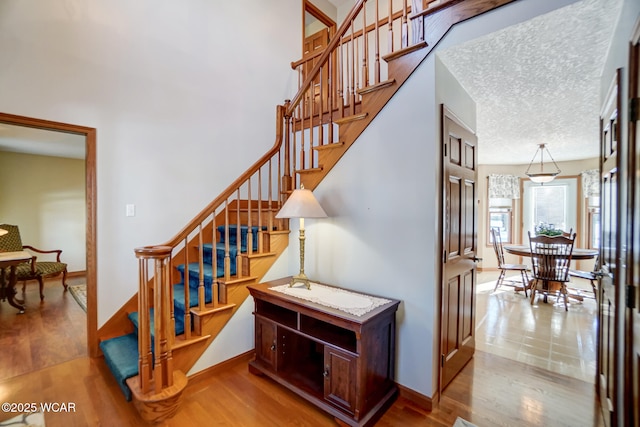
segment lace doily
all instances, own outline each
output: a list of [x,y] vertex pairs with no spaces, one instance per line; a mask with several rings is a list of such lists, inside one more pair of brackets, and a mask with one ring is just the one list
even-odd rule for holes
[[292,287],[288,284],[268,288],[271,290],[289,295],[348,313],[357,316],[361,316],[378,307],[391,302],[391,301],[383,298],[375,297],[354,292],[338,288],[331,287],[311,282],[311,289],[307,289],[303,284],[297,284]]

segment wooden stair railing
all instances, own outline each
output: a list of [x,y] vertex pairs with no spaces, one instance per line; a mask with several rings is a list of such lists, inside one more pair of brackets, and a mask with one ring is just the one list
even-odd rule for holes
[[[173,308],[170,267],[171,247],[156,246],[147,248],[139,248],[134,251],[139,261],[140,283],[144,283],[139,292],[139,324],[138,329],[139,375],[128,379],[127,383],[132,392],[134,404],[143,419],[148,422],[160,422],[175,415],[179,405],[183,391],[187,384],[187,377],[182,371],[173,369],[172,346],[175,334],[172,316]],[[154,306],[153,316],[154,320],[152,331],[149,307]]]
[[[297,175],[322,171],[325,166],[320,159],[319,150],[335,147],[346,149],[340,136],[342,132],[338,128],[353,121],[365,119],[369,113],[362,108],[363,98],[368,94],[396,84],[393,78],[389,78],[389,68],[384,58],[409,52],[410,46],[424,47],[424,12],[435,11],[460,0],[439,0],[435,1],[409,0],[396,1],[358,0],[324,51],[292,63],[292,67],[298,72],[299,90],[287,107],[285,115],[289,121],[285,132],[286,144],[291,146],[293,167]],[[308,182],[301,178],[306,188],[314,188],[318,180]]]
[[[159,353],[164,359],[160,366],[163,386],[170,383],[170,363],[188,371],[248,294],[246,286],[230,300],[229,290],[232,285],[254,283],[262,278],[271,264],[251,262],[259,257],[282,252],[287,243],[274,243],[274,236],[288,231],[287,220],[276,220],[275,216],[291,191],[303,184],[310,190],[316,186],[437,43],[454,24],[516,0],[406,0],[389,2],[387,12],[380,11],[380,0],[357,0],[347,17],[320,56],[314,58],[312,70],[306,60],[292,64],[303,77],[297,94],[276,109],[276,136],[274,146],[217,197],[169,241],[161,245],[145,247],[135,254],[142,259],[153,259],[162,266],[150,277],[142,273],[145,266],[141,264],[140,291],[112,317],[113,321],[98,332],[101,337],[110,337],[121,331],[127,313],[138,301],[141,321],[152,307],[162,307],[163,319],[170,322],[154,322],[154,337],[163,339]],[[174,317],[172,284],[180,281],[180,273],[176,267],[184,265],[184,332],[179,340],[165,335],[179,319]],[[139,335],[141,360],[138,379],[148,378],[148,349],[141,344],[149,338]],[[205,283],[204,245],[211,245],[213,279],[209,285]],[[191,266],[197,270],[197,305],[189,309]],[[206,326],[203,316],[214,316],[221,312],[227,313],[214,326]],[[246,247],[242,247],[241,225],[247,227]],[[224,255],[220,265],[216,255],[220,241]],[[185,357],[180,351],[190,345],[195,351]],[[252,265],[260,265],[260,273],[252,272]],[[210,286],[211,301],[206,301],[207,286]],[[158,299],[145,296],[150,289]],[[156,376],[148,380],[157,387]]]

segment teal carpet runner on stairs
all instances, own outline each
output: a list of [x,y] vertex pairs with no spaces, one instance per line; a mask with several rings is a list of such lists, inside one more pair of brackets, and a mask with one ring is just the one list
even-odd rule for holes
[[[139,317],[137,312],[129,313],[128,317],[134,327],[133,333],[109,339],[101,342],[100,347],[104,355],[106,363],[116,379],[127,400],[131,400],[131,392],[125,380],[138,374],[138,344],[137,337]],[[184,333],[184,317],[188,310],[184,303],[185,287],[185,264],[175,266],[181,275],[181,281],[173,285],[174,297],[174,313],[176,336]],[[205,302],[210,304],[212,297],[212,290],[211,285],[214,279],[212,260],[213,244],[203,244],[203,266],[205,294]],[[198,305],[198,288],[200,281],[199,262],[190,262],[186,268],[189,279],[189,304],[190,308]],[[218,230],[221,241],[216,244],[216,279],[224,276],[225,245],[224,240],[224,226],[219,226]],[[232,277],[236,274],[237,238],[236,225],[229,225],[229,245],[230,269]],[[248,226],[241,226],[241,252],[246,252],[248,236]],[[257,250],[257,237],[258,227],[252,227],[253,239],[253,251]],[[152,338],[152,344],[154,339],[153,332],[153,307],[150,311]]]

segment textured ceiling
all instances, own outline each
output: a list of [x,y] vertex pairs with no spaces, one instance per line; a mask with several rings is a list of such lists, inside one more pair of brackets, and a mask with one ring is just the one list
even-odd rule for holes
[[439,56],[477,104],[477,133],[479,141],[479,164],[529,164],[539,143],[545,143],[556,162],[598,157],[598,145],[600,101],[600,78],[612,35],[612,30],[618,18],[622,4],[622,0],[583,0],[569,6],[439,52]]

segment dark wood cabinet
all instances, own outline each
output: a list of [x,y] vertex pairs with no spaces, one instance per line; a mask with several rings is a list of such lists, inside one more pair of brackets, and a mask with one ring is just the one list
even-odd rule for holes
[[394,380],[395,364],[395,314],[400,301],[386,298],[387,302],[361,315],[352,314],[270,289],[289,283],[289,277],[277,280],[247,287],[255,301],[255,358],[249,365],[250,371],[255,374],[266,375],[326,411],[345,424],[353,426],[372,425],[394,400],[397,394],[397,387]]

